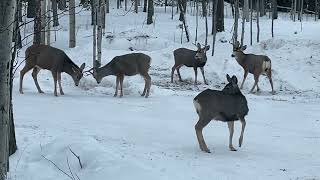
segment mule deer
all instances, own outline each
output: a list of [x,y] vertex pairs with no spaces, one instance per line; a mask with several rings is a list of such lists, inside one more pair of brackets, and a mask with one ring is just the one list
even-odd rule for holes
[[34,80],[36,86],[39,93],[45,93],[41,89],[38,83],[37,76],[41,69],[45,69],[50,70],[53,76],[54,82],[54,95],[57,96],[57,80],[60,88],[60,95],[64,95],[61,84],[61,73],[64,72],[71,76],[76,86],[78,86],[80,80],[83,76],[82,72],[85,67],[85,63],[82,64],[80,68],[61,50],[47,45],[32,45],[26,49],[25,54],[26,59],[24,68],[20,72],[20,86],[19,90],[22,95],[23,93],[23,79],[25,74],[33,68],[32,76]]
[[213,119],[219,121],[227,122],[229,130],[229,149],[232,151],[236,151],[232,144],[232,140],[234,131],[234,121],[240,120],[242,127],[241,134],[239,140],[239,147],[241,147],[243,140],[243,136],[246,124],[245,117],[248,113],[249,110],[247,105],[247,101],[245,97],[241,92],[237,84],[238,82],[236,76],[232,76],[232,79],[228,74],[227,77],[228,83],[222,91],[214,90],[209,89],[205,90],[196,96],[193,101],[196,111],[199,117],[199,121],[196,123],[195,128],[197,138],[201,150],[205,152],[210,153],[210,151],[207,146],[204,140],[202,132],[203,128]]
[[233,46],[233,52],[232,57],[236,57],[235,58],[239,65],[241,65],[244,71],[244,75],[243,80],[241,84],[240,89],[242,89],[245,81],[248,74],[248,72],[254,75],[254,78],[255,82],[250,92],[251,93],[253,92],[256,86],[257,86],[257,91],[261,90],[260,89],[258,85],[259,77],[261,75],[266,75],[268,78],[271,85],[272,93],[273,95],[275,92],[273,86],[272,76],[271,61],[267,56],[261,55],[250,54],[246,54],[243,52],[246,48],[248,46],[240,46],[240,43],[237,41]]
[[197,47],[198,49],[195,51],[189,49],[183,48],[181,48],[174,50],[174,57],[175,63],[173,67],[172,66],[171,77],[171,83],[173,83],[173,79],[174,71],[177,70],[179,81],[183,82],[180,73],[180,68],[184,65],[188,67],[193,67],[195,75],[195,80],[194,82],[196,86],[197,82],[197,68],[199,67],[201,71],[203,78],[205,84],[208,84],[205,78],[204,71],[204,67],[207,61],[206,51],[210,49],[209,45],[202,48],[200,44],[198,42]]
[[123,84],[124,76],[131,76],[139,74],[144,78],[145,82],[145,86],[142,94],[140,95],[143,96],[148,97],[150,92],[151,82],[151,78],[149,74],[148,73],[150,67],[151,59],[148,55],[141,53],[130,53],[132,54],[127,54],[119,56],[114,57],[109,63],[104,66],[100,68],[93,69],[93,73],[92,73],[98,84],[100,83],[103,78],[107,76],[112,75],[116,76],[116,88],[114,96],[115,98],[118,94],[119,83],[120,85],[120,97],[124,96],[123,95]]

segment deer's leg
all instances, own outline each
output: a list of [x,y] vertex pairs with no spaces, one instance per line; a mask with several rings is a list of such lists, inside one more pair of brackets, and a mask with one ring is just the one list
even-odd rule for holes
[[33,69],[32,76],[34,80],[36,86],[39,93],[44,93],[41,89],[38,82],[37,77],[38,73],[40,72],[40,68],[34,67]]
[[[145,97],[148,98],[150,92],[151,84],[151,76],[150,78],[149,74],[145,74],[144,76],[145,80],[145,88],[144,93],[145,93]],[[144,94],[142,95],[143,97],[144,95]]]
[[210,120],[206,119],[204,119],[200,117],[199,120],[195,126],[195,128],[196,134],[200,149],[205,152],[210,153],[210,151],[207,146],[204,140],[202,130],[203,132],[203,128],[212,120],[208,119]]
[[240,117],[240,121],[242,125],[241,134],[239,140],[239,147],[241,147],[243,140],[243,136],[246,124],[246,122],[244,118],[245,117]]
[[145,96],[147,88],[147,83],[148,83],[146,78],[144,76],[145,84],[144,89],[142,94],[141,95],[141,96]]
[[54,95],[57,96],[58,96],[57,91],[57,72],[56,71],[52,71],[53,78],[54,82]]
[[274,92],[272,77],[271,68],[270,68],[267,73],[267,76],[269,80],[272,90],[272,94],[275,94],[275,90]]
[[194,85],[197,85],[197,67],[194,67],[195,78]]
[[204,67],[200,67],[200,68],[203,78],[205,84],[208,85],[208,84],[205,77],[204,72]]
[[245,69],[244,74],[243,80],[241,84],[240,89],[243,89],[243,86],[248,74],[248,70],[247,72]]
[[120,75],[120,97],[123,97],[123,85],[124,75],[122,75],[124,74]]
[[116,79],[116,85],[114,97],[116,97],[118,93],[118,89],[120,81],[120,78],[117,74]]
[[254,76],[255,82],[251,90],[250,89],[250,93],[254,93],[253,92],[258,83],[259,79],[259,74],[255,75]]
[[174,72],[177,66],[176,67],[176,63],[172,68],[171,75],[171,83],[173,83],[173,80]]
[[180,82],[183,82],[182,77],[181,79],[180,68],[183,66],[181,65],[177,67],[177,72],[179,79]]
[[229,134],[229,147],[230,151],[235,151],[237,150],[233,147],[232,142],[234,131],[234,121],[228,121],[227,124],[228,124]]
[[61,83],[61,72],[58,72],[57,75],[58,81],[60,92],[61,95],[65,95],[64,94]]
[[22,95],[23,93],[23,87],[22,89],[23,85],[23,79],[25,74],[33,68],[34,67],[29,66],[26,64],[24,68],[20,71],[20,84],[19,91]]

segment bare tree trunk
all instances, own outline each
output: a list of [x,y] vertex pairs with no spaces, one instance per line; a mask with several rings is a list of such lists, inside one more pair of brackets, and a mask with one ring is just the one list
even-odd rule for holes
[[34,20],[34,39],[33,44],[40,44],[41,42],[41,33],[40,35],[41,29],[41,2],[40,0],[36,0],[35,7],[36,14]]
[[28,0],[27,3],[28,1],[27,10],[27,18],[35,18],[36,14],[36,6],[37,0]]
[[272,19],[271,17],[272,21],[272,28],[271,26],[272,37],[274,37],[274,26],[275,12],[275,7],[273,7],[277,4],[276,3],[275,1],[277,0],[272,0]]
[[46,30],[45,32],[46,26],[46,15],[47,17],[46,12],[47,12],[46,7],[46,0],[41,0],[41,44],[45,44],[45,38],[46,36],[45,37]]
[[51,31],[50,33],[51,27],[51,5],[50,0],[48,0],[47,5],[47,18],[46,23],[47,21],[46,32],[46,44],[49,45],[50,45],[51,38],[50,40]]
[[76,34],[75,30],[76,30],[75,26],[76,22],[75,15],[75,0],[69,0],[69,23],[70,27],[69,32],[69,48],[74,48],[76,45]]
[[138,13],[138,0],[134,0],[135,12],[136,13]]
[[102,13],[103,15],[102,10],[102,0],[99,0],[99,4],[97,18],[97,26],[98,24],[97,31],[98,31],[97,34],[97,59],[100,64],[101,64],[101,58],[102,54],[101,54],[102,38]]
[[234,25],[233,44],[234,45],[236,44],[238,35],[238,26],[239,10],[239,0],[236,0],[235,3],[235,18]]
[[52,4],[53,18],[53,27],[59,26],[59,24],[57,12],[57,1],[56,0],[52,0]]
[[120,0],[117,0],[117,9],[121,8],[120,7]]
[[224,0],[218,0],[217,15],[217,27],[216,25],[217,32],[223,32],[224,30]]
[[0,42],[1,40],[0,47],[0,180],[5,180],[7,176],[7,172],[9,171],[9,144],[10,122],[10,87],[11,79],[10,74],[11,68],[10,63],[11,58],[12,38],[14,15],[15,15],[16,1],[14,0],[0,0],[0,12],[6,12],[1,14],[0,23]]
[[65,10],[66,8],[66,0],[58,0],[58,8],[61,10]]
[[105,4],[106,2],[106,13],[107,13],[111,12],[109,10],[109,0],[106,0]]
[[[125,11],[127,11],[127,0],[123,0],[125,1]],[[134,0],[135,2],[137,1],[135,0]]]
[[202,11],[203,15],[202,13],[203,17],[205,17],[207,16],[207,1],[209,0],[203,0],[201,1],[202,3]]
[[244,0],[244,5],[243,10],[244,8],[243,12],[245,17],[246,22],[249,22],[249,0]]
[[[205,16],[205,32],[206,32],[206,37],[205,37],[205,46],[207,46],[208,45],[208,21],[207,21],[207,15]],[[207,13],[208,14],[208,13]],[[189,40],[188,40],[189,41]]]
[[241,39],[241,48],[244,44],[244,40],[245,26],[245,12],[243,11],[245,11],[243,7],[242,9],[243,13],[242,14],[242,24]]
[[257,18],[256,16],[257,20],[256,19],[257,27],[257,42],[259,43],[260,32],[259,19],[259,13],[260,7],[259,9],[260,4],[259,0],[257,2]]
[[[178,0],[178,4],[180,11],[180,18],[182,19],[178,19],[183,22],[184,30],[185,28],[186,37],[188,42],[190,41],[189,34],[188,26],[187,26],[185,13],[186,11],[187,10],[183,8],[186,7],[186,0]],[[207,26],[206,24],[206,28],[208,28]]]
[[315,0],[315,9],[314,7],[315,11],[315,21],[317,21],[318,7],[318,0]]
[[93,33],[93,62],[94,72],[98,66],[97,65],[97,60],[96,56],[97,52],[97,21],[98,15],[97,16],[98,11],[97,9],[98,4],[98,0],[92,0],[92,17]]
[[195,43],[197,43],[198,29],[198,24],[199,10],[199,2],[198,4],[199,0],[196,0],[196,32],[195,39]]
[[153,0],[148,0],[148,6],[147,19],[147,23],[148,25],[153,23],[154,8],[153,4]]
[[250,44],[252,47],[253,41],[253,0],[250,0],[250,9],[251,7],[250,12]]
[[167,0],[165,0],[165,14],[166,12],[167,4]]
[[266,15],[265,6],[265,0],[261,0],[259,1],[260,5],[260,11],[259,9],[260,14],[260,17],[264,17],[262,16]]
[[296,21],[296,17],[297,5],[297,0],[294,0],[294,8],[293,21],[295,22]]
[[144,0],[144,5],[143,12],[147,12],[147,6],[148,0]]
[[213,18],[212,16],[213,21],[212,19],[213,29],[213,35],[212,50],[212,56],[214,56],[215,48],[216,35],[217,31],[216,27],[217,25],[217,14],[218,4],[218,0],[213,0],[212,3],[212,12]]

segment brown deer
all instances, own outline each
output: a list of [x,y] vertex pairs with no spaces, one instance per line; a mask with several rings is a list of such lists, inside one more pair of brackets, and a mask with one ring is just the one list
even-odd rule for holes
[[241,84],[240,89],[242,89],[245,81],[248,74],[249,73],[253,74],[255,82],[250,92],[251,93],[253,92],[256,86],[257,86],[257,91],[261,90],[260,89],[258,85],[259,77],[261,75],[266,75],[270,81],[272,92],[270,93],[275,94],[274,88],[273,87],[272,74],[271,61],[268,57],[264,55],[246,54],[243,52],[246,48],[247,46],[246,45],[242,46],[239,45],[241,44],[237,41],[233,46],[233,53],[231,56],[235,58],[238,63],[242,67],[244,71],[244,75],[243,80]]
[[234,121],[240,120],[242,125],[241,134],[239,140],[239,147],[241,147],[243,141],[243,137],[246,124],[245,117],[249,111],[246,98],[241,92],[238,86],[238,82],[236,76],[232,76],[232,79],[228,74],[227,77],[228,83],[222,91],[208,89],[203,91],[194,98],[193,102],[197,113],[199,117],[199,121],[196,123],[195,128],[197,138],[201,150],[205,152],[210,153],[210,151],[207,146],[204,140],[202,132],[203,128],[213,119],[219,121],[227,122],[229,130],[229,147],[230,151],[236,151],[232,144],[233,135],[234,131]]
[[36,86],[39,93],[45,93],[41,89],[38,83],[37,76],[40,70],[43,69],[50,70],[52,74],[54,81],[54,95],[57,96],[57,80],[60,88],[60,95],[64,95],[61,84],[61,73],[64,72],[71,76],[76,86],[78,86],[80,80],[83,76],[83,72],[82,72],[85,67],[85,63],[82,64],[80,68],[66,55],[64,51],[47,45],[32,45],[26,49],[25,54],[26,59],[24,68],[20,72],[20,88],[19,90],[22,95],[23,93],[23,78],[26,73],[32,69],[33,69],[32,76],[34,80]]
[[171,77],[171,83],[173,83],[173,79],[174,71],[177,70],[179,81],[183,82],[180,73],[180,68],[184,65],[188,67],[193,67],[195,75],[195,80],[194,82],[196,86],[197,82],[197,68],[199,67],[201,71],[203,78],[205,84],[208,84],[205,77],[204,72],[204,67],[207,61],[207,58],[206,53],[210,48],[210,46],[205,45],[202,49],[201,45],[197,42],[197,48],[199,48],[195,51],[189,49],[183,48],[181,48],[174,50],[174,57],[175,63],[173,67],[172,66]]
[[[114,96],[115,98],[118,94],[119,83],[120,85],[120,97],[124,96],[123,95],[123,84],[124,76],[131,76],[139,74],[144,78],[145,82],[145,86],[142,94],[140,95],[143,96],[148,97],[150,92],[151,82],[151,78],[149,74],[148,73],[150,66],[151,62],[151,58],[147,55],[142,53],[130,53],[132,54],[127,54],[119,56],[114,57],[109,63],[102,67],[98,68],[93,68],[93,73],[91,72],[93,76],[96,80],[98,84],[100,83],[103,78],[107,76],[112,75],[116,76],[116,88]],[[99,62],[98,64],[97,62],[98,66],[100,66]]]

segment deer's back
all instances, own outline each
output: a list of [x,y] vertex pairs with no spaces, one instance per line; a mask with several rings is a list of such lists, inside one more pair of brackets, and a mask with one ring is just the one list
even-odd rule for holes
[[67,55],[61,50],[47,45],[33,45],[29,47],[28,47],[26,51],[26,63],[33,66],[37,66],[43,69],[47,69],[49,70],[61,68],[64,63],[66,59],[69,59]]
[[184,65],[188,67],[192,67],[196,66],[198,67],[202,67],[204,66],[206,62],[197,61],[195,58],[196,53],[197,52],[192,50],[184,48],[179,48],[175,50],[174,49],[174,54],[175,64],[178,65]]
[[150,67],[151,61],[150,55],[149,57],[148,55],[141,53],[130,53],[132,54],[127,54],[120,56],[118,56],[114,57],[110,63],[111,68],[112,68],[115,73],[121,73],[125,75],[130,76],[138,74],[142,74],[147,73]]
[[247,54],[246,57],[245,62],[244,62],[250,73],[254,73],[253,71],[256,69],[260,69],[260,67],[262,67],[264,61],[271,61],[267,56],[263,55]]
[[[207,89],[196,96],[194,99],[201,107],[201,114],[210,118],[213,119],[224,121],[231,121],[238,120],[238,117],[247,115],[249,110],[247,105],[247,101],[245,97],[241,93],[237,94],[228,94],[224,92],[216,90]],[[226,118],[220,118],[222,114]]]

